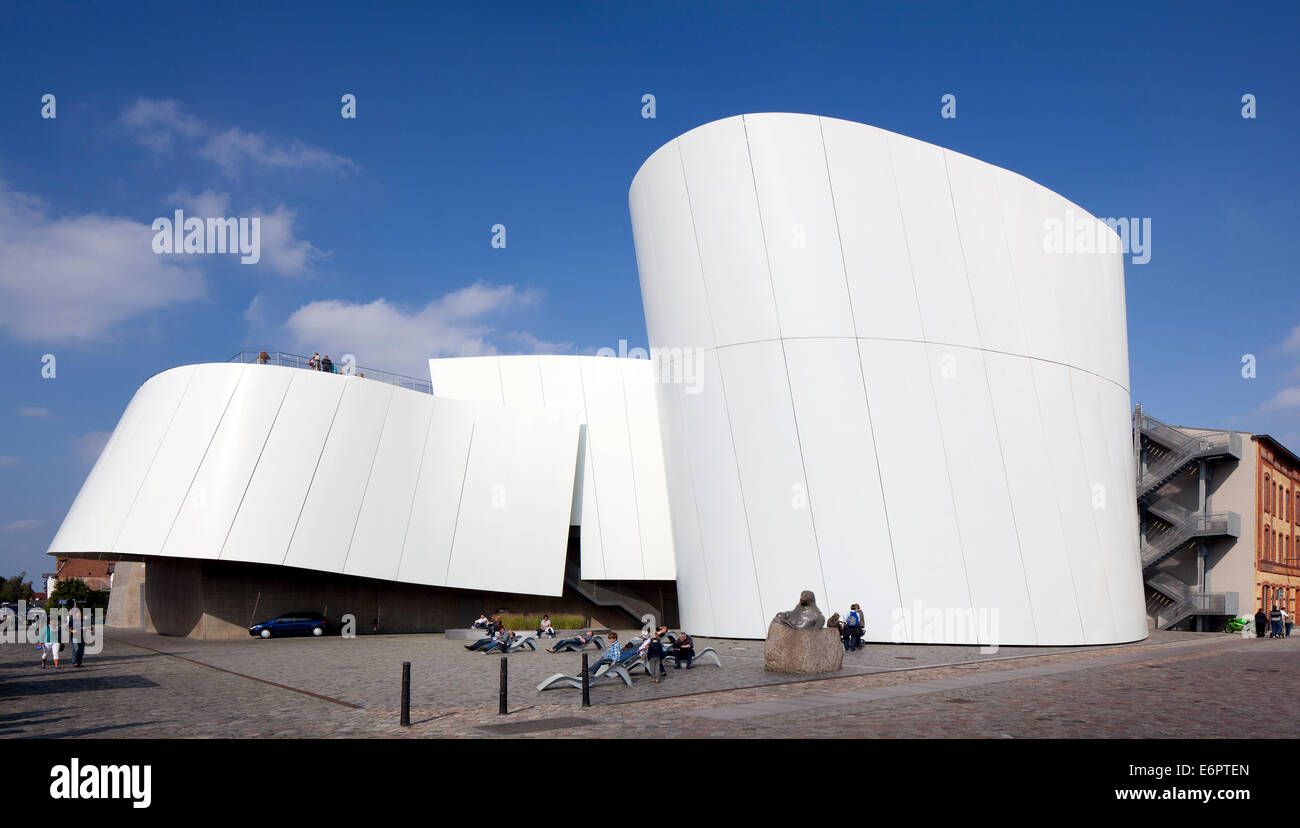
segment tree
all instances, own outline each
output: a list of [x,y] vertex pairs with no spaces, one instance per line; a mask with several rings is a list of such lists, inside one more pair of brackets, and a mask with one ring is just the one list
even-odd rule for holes
[[84,606],[94,603],[99,594],[91,590],[81,578],[69,578],[57,582],[52,594],[48,598],[47,605],[50,609],[60,607],[60,601],[66,601],[67,606],[71,606],[74,601]]
[[25,571],[7,578],[0,587],[0,603],[16,603],[20,601],[29,601],[34,592],[31,582],[23,580],[26,575]]

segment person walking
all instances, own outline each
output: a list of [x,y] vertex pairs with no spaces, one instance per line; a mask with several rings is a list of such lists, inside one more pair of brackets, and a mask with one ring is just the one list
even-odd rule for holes
[[79,668],[83,666],[85,647],[84,620],[82,609],[74,604],[70,621],[71,636],[74,647],[74,668]]
[[1260,638],[1264,637],[1268,617],[1261,605],[1254,617],[1256,630],[1256,637]]
[[1282,625],[1283,615],[1278,606],[1275,604],[1268,616],[1271,628],[1270,633],[1270,638],[1282,638]]
[[43,631],[41,632],[42,650],[41,669],[46,667],[47,659],[52,658],[55,669],[59,668],[59,648],[58,633],[48,617],[44,621]]

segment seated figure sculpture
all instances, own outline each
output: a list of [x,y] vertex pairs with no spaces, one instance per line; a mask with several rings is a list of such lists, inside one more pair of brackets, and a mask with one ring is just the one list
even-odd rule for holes
[[775,622],[794,629],[817,629],[822,628],[825,622],[825,618],[815,604],[815,597],[812,591],[806,590],[801,593],[798,605],[790,611],[780,612],[773,618]]

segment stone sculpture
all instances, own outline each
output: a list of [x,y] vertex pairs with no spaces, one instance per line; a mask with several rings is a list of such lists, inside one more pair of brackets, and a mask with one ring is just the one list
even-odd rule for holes
[[816,605],[814,592],[806,590],[801,593],[799,603],[792,610],[778,613],[774,619],[774,623],[778,623],[793,629],[815,629],[824,628],[825,618]]

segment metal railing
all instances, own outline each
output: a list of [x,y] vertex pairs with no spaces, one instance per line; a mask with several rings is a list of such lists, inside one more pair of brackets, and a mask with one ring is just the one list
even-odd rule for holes
[[[351,364],[343,365],[333,362],[331,373],[357,376],[407,389],[429,394],[433,393],[431,381]],[[278,351],[242,350],[226,361],[232,363],[257,364],[265,364],[309,370],[324,370],[313,364],[310,357]],[[260,355],[264,353],[268,356],[264,361]]]
[[1228,615],[1226,607],[1227,603],[1225,594],[1219,593],[1193,593],[1183,600],[1160,612],[1157,617],[1157,628],[1165,629],[1192,615]]
[[1199,537],[1224,535],[1240,537],[1240,516],[1234,512],[1224,512],[1201,515],[1194,515],[1184,522],[1173,526],[1168,530],[1149,536],[1143,552],[1142,563],[1144,570],[1160,562],[1194,538]]
[[1213,432],[1203,435],[1190,435],[1143,413],[1138,422],[1140,432],[1165,449],[1148,467],[1144,475],[1139,469],[1138,493],[1140,497],[1148,495],[1193,460],[1204,457],[1226,456],[1241,459],[1241,438],[1236,432]]

